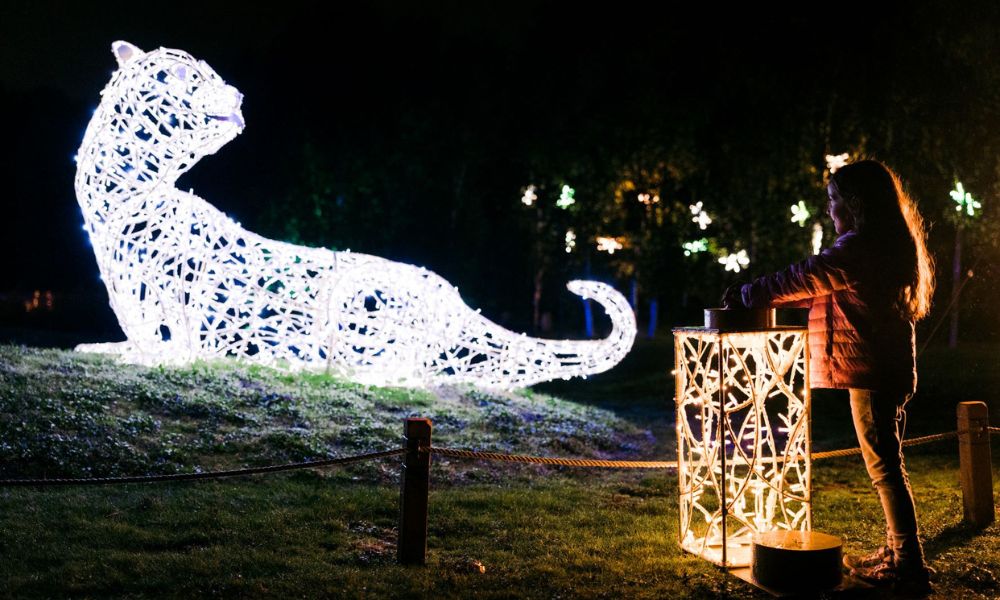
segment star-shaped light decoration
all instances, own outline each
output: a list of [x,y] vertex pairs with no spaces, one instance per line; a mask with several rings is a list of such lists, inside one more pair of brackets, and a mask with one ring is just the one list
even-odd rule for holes
[[701,239],[688,242],[682,244],[685,256],[690,256],[708,250],[708,241],[705,237]]
[[604,236],[598,236],[596,239],[598,251],[605,251],[612,255],[613,255],[615,251],[623,249],[623,245],[619,238]]
[[838,155],[826,155],[825,157],[828,169],[831,174],[835,173],[839,169],[847,165],[850,159],[850,155],[847,153],[843,153]]
[[575,190],[568,185],[563,185],[559,199],[556,202],[556,206],[565,210],[576,202],[574,198]]
[[805,222],[810,217],[810,213],[805,204],[801,199],[797,204],[790,206],[792,215],[790,221],[794,223],[798,223],[800,227],[804,227]]
[[701,230],[705,230],[708,225],[712,223],[712,220],[705,210],[703,210],[703,202],[700,201],[693,205],[689,205],[689,208],[693,216],[692,221],[698,224]]
[[956,203],[956,211],[961,213],[964,210],[967,215],[971,217],[976,216],[976,211],[982,208],[981,203],[973,198],[970,193],[966,192],[961,182],[956,182],[956,189],[950,192],[950,196]]
[[741,250],[734,254],[728,254],[719,258],[718,262],[724,265],[726,271],[732,271],[737,273],[749,265],[750,261],[745,250]]
[[575,247],[576,243],[576,234],[572,229],[568,229],[565,235],[565,249],[566,253],[571,253]]
[[536,185],[530,185],[524,190],[521,202],[527,206],[532,206],[538,197],[536,193]]

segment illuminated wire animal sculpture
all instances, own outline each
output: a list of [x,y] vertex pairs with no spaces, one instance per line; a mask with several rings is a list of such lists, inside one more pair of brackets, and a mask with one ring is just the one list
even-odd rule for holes
[[423,385],[465,381],[485,387],[507,388],[605,371],[618,363],[631,348],[636,332],[635,318],[624,297],[608,285],[591,281],[571,281],[568,289],[605,307],[613,326],[607,339],[578,341],[529,338],[498,326],[463,304],[456,287],[426,269],[364,254],[298,246],[268,239],[246,230],[194,193],[177,190],[174,182],[204,156],[213,154],[242,131],[241,93],[227,84],[206,64],[181,51],[161,48],[147,53],[121,40],[111,46],[119,64],[88,127],[77,156],[76,193],[112,307],[128,340],[122,343],[80,345],[77,350],[116,354],[126,361],[143,364],[183,364],[199,359],[233,356],[278,368],[326,370],[366,384]]

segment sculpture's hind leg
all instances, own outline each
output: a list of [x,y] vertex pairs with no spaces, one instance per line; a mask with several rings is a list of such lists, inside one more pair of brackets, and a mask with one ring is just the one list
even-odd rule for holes
[[82,352],[98,354],[121,355],[126,355],[134,351],[134,345],[127,341],[122,342],[100,343],[86,343],[77,345],[74,350],[78,352]]
[[168,365],[180,365],[189,363],[195,359],[194,353],[187,349],[169,341],[157,342],[151,346],[147,345],[141,347],[130,341],[109,343],[80,344],[75,347],[76,351],[121,357],[125,362],[147,366]]

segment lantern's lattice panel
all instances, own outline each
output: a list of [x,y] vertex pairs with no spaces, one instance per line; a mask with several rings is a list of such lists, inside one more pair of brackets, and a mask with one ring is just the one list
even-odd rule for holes
[[603,305],[614,327],[606,339],[577,341],[534,339],[505,330],[464,305],[456,288],[428,270],[363,254],[297,246],[264,238],[247,230],[195,194],[176,189],[176,180],[202,157],[214,153],[242,131],[241,94],[204,63],[179,50],[161,49],[146,53],[126,42],[116,42],[112,47],[119,64],[88,127],[77,157],[76,191],[110,303],[128,340],[122,343],[82,345],[81,350],[115,353],[130,361],[147,364],[183,363],[202,358],[236,356],[277,367],[325,369],[364,383],[417,385],[465,381],[488,387],[522,386],[550,379],[583,376],[612,368],[630,350],[636,333],[635,318],[625,298],[608,285],[589,281],[570,281],[569,290]]
[[805,330],[788,328],[756,332],[720,333],[709,330],[679,330],[675,332],[677,428],[680,502],[680,544],[689,551],[724,566],[748,566],[753,533],[778,529],[811,530],[809,394],[807,386],[808,355]]

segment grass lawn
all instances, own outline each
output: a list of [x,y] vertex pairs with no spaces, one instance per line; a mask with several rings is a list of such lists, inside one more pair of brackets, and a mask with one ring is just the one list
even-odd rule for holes
[[[208,482],[49,489],[0,488],[0,597],[234,597],[550,597],[763,598],[767,596],[677,548],[676,477],[670,473],[507,466],[435,458],[432,471],[428,567],[394,565],[398,494],[398,458],[342,469]],[[66,352],[0,347],[0,477],[73,476],[175,472],[345,455],[397,446],[405,415],[429,416],[435,423],[435,444],[544,455],[648,459],[673,458],[669,339],[642,343],[618,369],[585,382],[549,384],[518,394],[485,394],[471,389],[389,390],[351,385],[321,376],[292,377],[268,370],[236,365],[199,365],[185,369],[142,369]],[[956,444],[953,440],[910,449],[908,456],[927,556],[938,572],[934,582],[941,598],[1000,598],[1000,525],[976,532],[962,525]],[[995,347],[975,347],[958,354],[932,348],[921,360],[921,392],[914,400],[910,428],[914,435],[955,429],[954,401],[974,398],[989,401],[995,425],[999,411]],[[814,462],[814,522],[816,529],[842,537],[849,552],[867,549],[882,537],[881,513],[858,456]],[[842,397],[820,394],[815,397],[814,436],[818,449],[851,445]],[[994,437],[994,496],[1000,489],[998,439]]]

